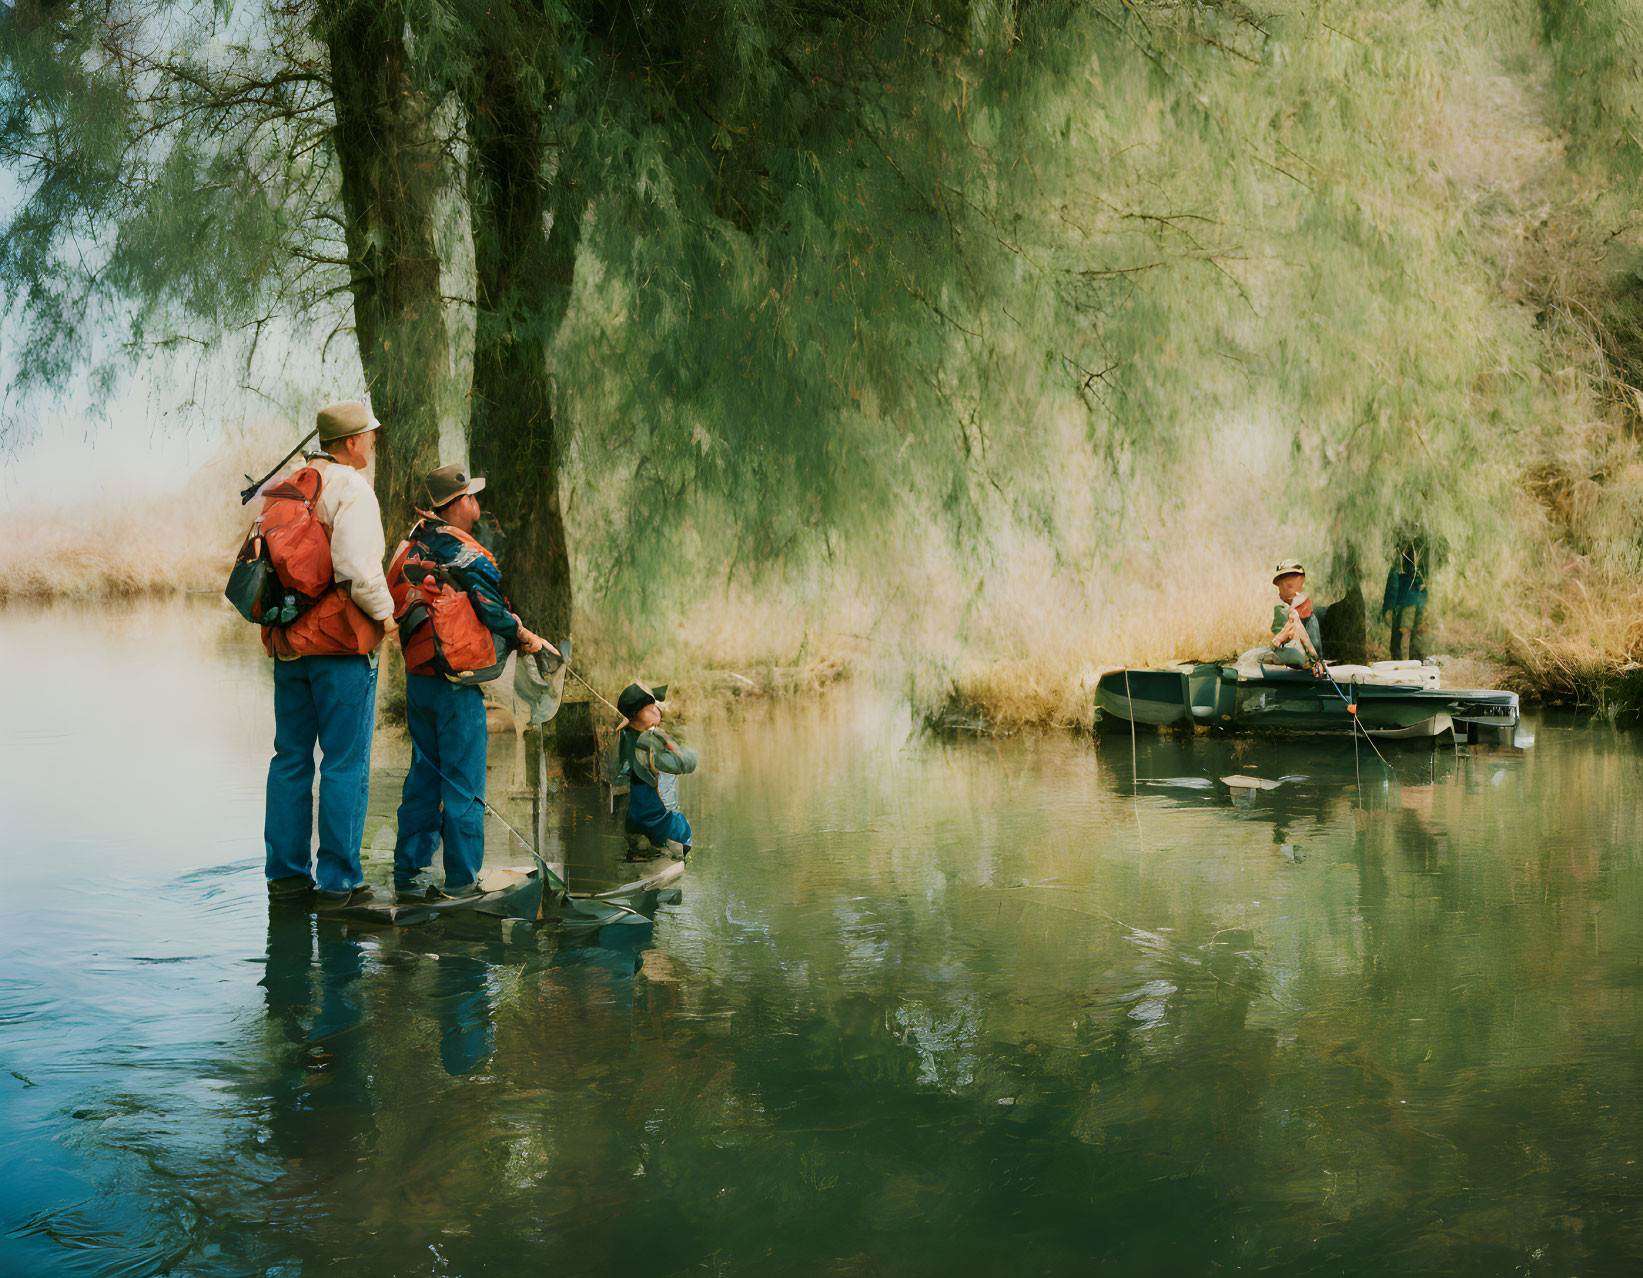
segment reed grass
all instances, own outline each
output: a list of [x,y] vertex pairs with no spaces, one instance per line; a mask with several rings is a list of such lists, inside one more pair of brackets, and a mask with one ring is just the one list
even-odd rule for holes
[[0,515],[0,607],[58,601],[122,600],[222,589],[250,519],[237,496],[244,472],[259,473],[294,443],[289,427],[266,422],[231,430],[209,460],[169,493],[146,492],[65,507],[19,507]]

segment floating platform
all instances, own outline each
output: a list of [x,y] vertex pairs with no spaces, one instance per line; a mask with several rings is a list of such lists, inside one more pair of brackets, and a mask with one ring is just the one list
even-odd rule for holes
[[568,927],[594,927],[648,923],[656,905],[678,900],[676,881],[685,871],[685,862],[669,862],[654,873],[607,890],[591,893],[572,893],[562,879],[538,856],[533,856],[534,868],[527,870],[504,868],[487,870],[479,880],[483,891],[476,896],[424,902],[373,901],[344,907],[326,915],[355,922],[383,926],[413,926],[448,916],[479,915],[533,923],[553,919]]

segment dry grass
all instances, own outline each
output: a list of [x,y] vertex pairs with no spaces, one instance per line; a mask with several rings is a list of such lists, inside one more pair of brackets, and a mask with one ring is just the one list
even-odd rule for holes
[[1638,681],[1635,674],[1643,657],[1643,584],[1635,578],[1598,580],[1577,571],[1571,573],[1561,590],[1545,592],[1539,627],[1526,626],[1512,635],[1512,657],[1517,670],[1515,682],[1549,701],[1604,710],[1635,708]]
[[1567,364],[1552,375],[1563,402],[1564,428],[1551,439],[1524,479],[1544,518],[1538,570],[1505,613],[1515,685],[1553,702],[1608,710],[1636,708],[1640,689],[1635,670],[1643,654],[1643,453],[1639,440],[1643,396],[1617,375],[1613,335],[1599,315],[1611,304],[1609,281],[1597,273],[1560,271],[1542,283],[1549,342]]
[[851,591],[821,592],[803,603],[739,589],[707,591],[678,616],[646,619],[650,624],[640,627],[597,606],[584,581],[576,628],[576,668],[607,697],[631,681],[669,684],[669,704],[684,718],[709,704],[771,696],[817,695],[850,674],[875,648],[861,633],[873,620]]
[[91,601],[168,595],[193,590],[221,590],[249,520],[237,497],[243,471],[258,473],[290,446],[289,429],[267,425],[235,434],[174,494],[132,496],[115,504],[91,503],[69,508],[20,508],[0,516],[0,606],[67,600]]
[[1062,607],[1036,608],[1000,606],[991,626],[994,646],[1008,648],[1022,655],[992,660],[965,657],[956,662],[950,680],[945,707],[976,718],[990,731],[1008,733],[1031,727],[1086,728],[1092,724],[1094,679],[1106,668],[1154,666],[1173,660],[1229,661],[1263,637],[1272,593],[1263,564],[1247,563],[1214,578],[1183,574],[1133,599],[1067,598]]
[[15,512],[0,517],[0,606],[57,600],[125,599],[178,592],[195,574],[195,565],[185,564],[173,536],[144,529],[122,513],[105,512],[72,524],[47,523],[31,512]]

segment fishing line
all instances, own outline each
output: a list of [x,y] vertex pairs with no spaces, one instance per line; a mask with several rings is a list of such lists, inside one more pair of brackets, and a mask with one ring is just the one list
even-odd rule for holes
[[1359,810],[1363,809],[1360,757],[1361,752],[1358,745],[1356,726],[1356,717],[1354,715],[1354,733],[1353,731],[1355,776]]
[[541,849],[535,847],[494,808],[481,796],[467,790],[451,778],[433,762],[425,750],[416,742],[414,734],[409,731],[409,723],[407,720],[407,732],[417,753],[421,755],[421,760],[462,797],[468,799],[470,803],[478,803],[507,829],[530,851],[535,855],[541,855]]
[[1324,667],[1324,676],[1334,690],[1347,706],[1352,721],[1356,760],[1358,731],[1362,731],[1364,738],[1370,745],[1388,772],[1393,772],[1389,764],[1359,720],[1357,713],[1356,703],[1347,697],[1338,684],[1328,672],[1327,667]]
[[[417,744],[407,721],[407,732],[411,739],[413,746],[422,757],[422,761],[463,797],[471,803],[478,803],[520,841],[523,846],[541,859],[541,850],[535,847],[493,807],[481,795],[470,792],[453,780],[439,768]],[[600,903],[639,917],[645,917],[642,912],[616,901],[604,901]],[[572,895],[561,879],[561,886],[568,897]]]
[[1138,841],[1144,853],[1144,833],[1139,812],[1138,797],[1138,771],[1134,699],[1131,692],[1129,670],[1124,671],[1126,694],[1129,712],[1128,718],[1130,730],[1132,750],[1132,806],[1138,832]]
[[574,677],[597,699],[625,721],[628,717],[620,709],[605,698],[585,679],[575,670],[567,665],[565,669],[570,675]]
[[1355,774],[1360,811],[1363,805],[1361,782],[1360,751],[1358,745],[1358,734],[1362,732],[1364,740],[1368,742],[1389,774],[1394,774],[1388,763],[1359,719],[1356,710],[1356,703],[1348,699],[1337,683],[1329,673],[1327,667],[1323,667],[1324,676],[1346,704],[1352,721],[1353,729]]
[[1134,715],[1134,703],[1130,685],[1129,671],[1125,669],[1126,699],[1129,703],[1130,714],[1128,718],[1130,730],[1132,750],[1132,795],[1138,784],[1138,772],[1136,734]]

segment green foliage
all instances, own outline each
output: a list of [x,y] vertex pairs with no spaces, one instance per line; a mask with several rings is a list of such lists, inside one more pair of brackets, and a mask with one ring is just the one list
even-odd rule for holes
[[[1546,38],[1561,99],[1586,161],[1627,173],[1636,35],[1618,4],[1277,0],[1265,7],[1124,0],[1022,4],[692,0],[655,6],[576,0],[536,7],[419,0],[404,7],[419,88],[452,124],[452,202],[467,215],[504,216],[505,191],[468,153],[477,138],[540,156],[540,201],[575,273],[545,271],[503,317],[504,336],[549,350],[569,535],[595,612],[657,624],[706,582],[777,591],[859,575],[885,591],[928,586],[944,557],[964,641],[1020,650],[1023,612],[1088,623],[1075,604],[1108,597],[1184,562],[1201,578],[1294,555],[1342,569],[1320,592],[1378,577],[1399,528],[1417,527],[1465,570],[1437,583],[1448,618],[1485,617],[1540,570],[1546,535],[1521,481],[1559,429],[1549,421],[1545,335],[1506,291],[1491,247],[1524,212],[1469,171],[1448,141],[1467,86],[1534,71]],[[0,159],[23,179],[0,268],[30,337],[28,390],[52,385],[94,356],[87,308],[135,342],[248,330],[270,315],[342,321],[347,284],[322,64],[306,40],[313,12],[275,5],[234,15],[187,4],[162,6],[135,58],[103,53],[108,16],[91,7],[18,8],[5,20]],[[1046,565],[1030,609],[1003,593],[1027,562]]]
[[1643,65],[1643,20],[1630,0],[1537,0],[1541,24],[1552,51],[1560,100],[1575,142],[1587,159],[1635,179],[1643,170],[1643,80],[1638,72]]
[[[899,549],[940,527],[980,578],[1009,576],[1006,546],[1023,538],[1051,549],[1072,598],[1094,596],[1169,543],[1256,501],[1244,542],[1225,549],[1263,563],[1291,550],[1317,562],[1384,564],[1398,525],[1423,525],[1473,569],[1477,605],[1513,572],[1523,504],[1517,480],[1535,441],[1537,339],[1520,312],[1495,304],[1475,222],[1412,139],[1442,107],[1446,78],[1477,71],[1480,46],[1526,42],[1524,14],[1504,40],[1501,14],[1408,5],[1290,5],[1263,18],[1230,6],[1048,6],[1020,14],[993,48],[893,41],[801,51],[809,87],[684,130],[631,129],[623,173],[592,206],[578,300],[560,344],[561,387],[578,431],[584,527],[606,520],[596,582],[658,599],[658,588],[729,570],[780,580],[804,547],[898,571]],[[606,500],[612,456],[621,497]]]
[[331,219],[334,179],[327,142],[330,120],[325,80],[296,14],[275,5],[233,15],[204,0],[137,10],[23,0],[0,19],[0,162],[16,180],[23,196],[4,222],[0,267],[10,331],[19,337],[4,431],[26,427],[31,395],[50,392],[86,370],[106,388],[148,356],[186,344],[210,348],[226,335],[238,336],[247,355],[270,322],[314,320],[348,281],[339,228]]
[[[583,261],[595,275],[566,350],[587,352],[561,374],[570,386],[598,387],[597,397],[577,406],[585,457],[610,454],[627,495],[622,531],[661,512],[680,519],[687,499],[733,530],[730,566],[767,563],[816,544],[807,535],[883,529],[873,515],[931,494],[960,527],[974,520],[963,460],[975,444],[963,421],[975,409],[949,362],[984,306],[997,252],[973,247],[987,227],[962,188],[967,173],[944,171],[942,151],[952,144],[947,87],[962,62],[943,57],[944,37],[919,34],[910,50],[897,34],[878,44],[808,35],[776,56],[788,66],[777,84],[746,83],[735,98],[655,124],[638,111],[622,111],[603,132],[620,176],[605,185],[587,220]],[[651,575],[640,557],[670,540],[622,535],[626,566],[642,579]]]

